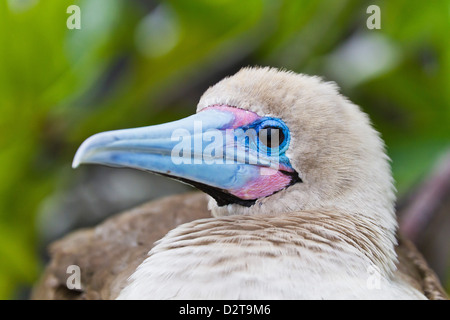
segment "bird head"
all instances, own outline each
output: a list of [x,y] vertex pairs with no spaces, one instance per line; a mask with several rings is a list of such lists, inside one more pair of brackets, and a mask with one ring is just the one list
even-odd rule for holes
[[368,116],[357,106],[341,95],[334,83],[324,82],[320,78],[267,68],[245,68],[209,88],[200,99],[196,114],[180,120],[160,125],[99,133],[89,138],[81,145],[74,158],[73,167],[86,163],[133,168],[165,175],[193,185],[211,196],[209,206],[215,216],[238,214],[275,214],[306,210],[335,210],[368,217],[387,229],[395,230],[396,222],[393,207],[395,199],[388,157],[385,153],[383,141],[371,125]]

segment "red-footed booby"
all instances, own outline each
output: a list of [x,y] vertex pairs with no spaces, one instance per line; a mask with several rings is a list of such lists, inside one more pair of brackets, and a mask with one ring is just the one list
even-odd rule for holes
[[[75,154],[73,167],[87,163],[133,168],[165,175],[193,185],[208,194],[192,193],[156,201],[110,219],[94,229],[75,232],[51,246],[52,260],[34,293],[33,298],[141,299],[446,299],[445,294],[436,276],[410,242],[397,236],[397,221],[394,210],[395,195],[389,161],[379,134],[372,128],[368,116],[358,107],[340,94],[336,85],[314,77],[268,68],[244,68],[236,74],[221,81],[207,90],[201,98],[195,115],[168,124],[100,133],[87,139]],[[78,265],[81,270],[82,288],[77,291],[67,290],[67,265]]]

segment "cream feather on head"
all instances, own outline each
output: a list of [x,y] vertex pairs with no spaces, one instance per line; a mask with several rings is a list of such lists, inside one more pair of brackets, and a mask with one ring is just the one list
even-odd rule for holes
[[223,207],[217,207],[212,199],[210,205],[215,216],[235,214],[280,213],[303,210],[330,209],[364,215],[376,221],[390,232],[394,232],[397,224],[394,213],[395,196],[389,161],[384,149],[384,144],[377,131],[372,128],[368,116],[355,105],[339,93],[336,84],[329,82],[323,82],[320,78],[308,76],[266,67],[267,68],[244,68],[234,75],[224,79],[206,91],[199,101],[197,112],[211,105],[222,104],[253,111],[260,115],[273,116],[282,119],[290,129],[291,143],[286,153],[302,181],[270,196],[257,200],[256,205],[248,208],[234,204]]
[[268,214],[282,214],[292,212],[323,210],[340,214],[349,226],[355,221],[362,221],[367,224],[371,234],[371,240],[379,250],[378,265],[389,274],[393,271],[396,258],[394,248],[396,241],[395,235],[398,225],[394,210],[395,190],[388,157],[385,152],[385,145],[378,132],[372,127],[369,117],[356,105],[340,94],[338,86],[333,82],[324,82],[322,78],[267,67],[263,68],[244,68],[234,75],[224,79],[207,90],[199,101],[197,112],[206,107],[217,104],[224,104],[252,111],[260,115],[273,116],[282,119],[288,126],[291,136],[291,143],[286,153],[290,160],[292,166],[299,174],[302,181],[270,196],[258,199],[253,207],[245,207],[235,204],[219,207],[212,198],[209,202],[209,207],[214,216]]

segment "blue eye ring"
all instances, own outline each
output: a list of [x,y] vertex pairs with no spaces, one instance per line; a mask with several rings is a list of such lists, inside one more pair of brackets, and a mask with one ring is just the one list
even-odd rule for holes
[[[285,152],[289,146],[290,139],[290,135],[289,130],[287,126],[281,119],[270,117],[265,117],[258,120],[254,123],[255,128],[258,135],[258,149],[277,150],[279,155]],[[269,137],[264,138],[261,134],[261,130],[266,130],[266,134],[271,132],[272,129],[279,130],[278,140],[274,144]]]

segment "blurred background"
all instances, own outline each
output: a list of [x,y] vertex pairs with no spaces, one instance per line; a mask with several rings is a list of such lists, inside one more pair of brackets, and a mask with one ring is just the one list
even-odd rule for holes
[[[448,174],[450,142],[450,1],[438,0],[432,2],[405,0],[388,1],[332,0],[279,1],[269,0],[197,0],[183,1],[123,0],[4,0],[0,2],[0,299],[25,299],[46,262],[46,245],[74,229],[98,223],[110,215],[157,197],[187,191],[189,187],[165,178],[124,169],[120,170],[88,165],[73,171],[71,164],[75,151],[84,139],[100,131],[157,124],[192,114],[203,91],[222,78],[248,65],[267,65],[320,76],[338,83],[342,92],[366,111],[386,142],[397,186],[400,212],[414,211],[414,200],[425,197],[428,217],[413,238],[439,276],[446,289],[450,292],[450,178]],[[366,22],[371,15],[365,11],[372,4],[378,5],[381,12],[381,29],[367,29]],[[79,6],[81,13],[80,29],[68,29],[66,24],[71,14],[66,11],[71,4]]]

